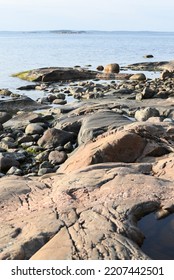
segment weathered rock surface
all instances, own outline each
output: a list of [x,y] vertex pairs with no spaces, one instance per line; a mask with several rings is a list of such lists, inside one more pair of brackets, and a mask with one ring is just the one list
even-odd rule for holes
[[101,163],[106,162],[134,162],[142,153],[146,145],[146,141],[138,135],[130,132],[118,131],[119,132],[114,132],[105,137],[101,137],[94,142],[90,142],[87,144],[81,145],[75,153],[66,161],[64,165],[60,167],[60,172],[70,172],[78,169],[84,166],[84,167],[93,164]]
[[173,151],[173,131],[169,135],[168,126],[164,124],[138,123],[132,123],[134,124],[127,125],[123,128],[118,130],[114,130],[107,133],[103,134],[92,141],[86,144],[80,146],[68,159],[60,168],[59,171],[67,173],[72,171],[77,170],[83,166],[87,166],[93,164],[108,162],[135,162],[136,160],[140,160],[144,157],[148,156],[157,157],[166,154]]
[[83,118],[82,124],[78,135],[78,143],[80,144],[85,143],[101,134],[106,131],[115,128],[122,126],[131,122],[128,118],[110,110],[102,110],[87,116]]
[[[49,94],[44,97],[46,102],[53,102],[58,98],[64,100],[67,95],[71,94],[79,100],[71,106],[62,106],[38,113],[28,112],[19,112],[11,119],[4,123],[0,132],[0,182],[0,259],[139,259],[149,259],[140,249],[144,236],[137,225],[137,221],[146,214],[156,211],[158,219],[174,212],[173,166],[174,142],[174,112],[173,73],[170,69],[168,75],[152,80],[130,80],[119,82],[99,82],[97,77],[106,78],[131,77],[126,73],[103,73],[95,72],[96,81],[85,81],[66,83],[51,83],[58,75],[53,68],[45,68],[34,77],[45,81],[34,85],[36,89],[45,91]],[[136,122],[136,117],[139,112],[143,115],[143,122]],[[32,134],[27,136],[27,129],[33,129]],[[83,70],[79,67],[75,67],[79,72]],[[67,72],[63,70],[63,79]],[[26,110],[19,106],[17,110]],[[37,125],[41,131],[39,136]],[[40,137],[45,129],[44,135]],[[162,233],[158,233],[163,238]]]
[[[12,177],[0,179],[0,205],[1,209],[0,222],[0,246],[1,250],[0,255],[1,259],[38,259],[149,259],[141,250],[138,245],[142,244],[143,238],[143,234],[137,227],[137,220],[146,214],[162,208],[172,209],[172,201],[174,198],[173,183],[169,180],[165,180],[153,177],[151,173],[152,168],[150,164],[107,163],[94,165],[69,174],[46,175],[38,181],[29,179],[24,179],[17,177]],[[36,251],[38,252],[33,256]]]

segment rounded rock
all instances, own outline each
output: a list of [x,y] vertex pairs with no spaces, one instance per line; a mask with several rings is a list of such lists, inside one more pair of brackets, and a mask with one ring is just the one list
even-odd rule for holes
[[60,151],[52,151],[51,153],[50,151],[49,157],[49,161],[50,163],[55,165],[56,164],[62,164],[67,158],[67,154],[63,151],[58,152]]
[[104,72],[109,73],[119,73],[120,69],[119,64],[115,63],[111,64],[109,64],[104,67]]
[[25,130],[25,132],[27,135],[38,134],[39,134],[39,135],[43,133],[44,131],[43,127],[39,124],[35,123],[31,123],[29,124],[28,124]]
[[146,80],[146,77],[144,73],[136,73],[138,74],[134,74],[128,79],[131,80],[137,80],[142,81]]

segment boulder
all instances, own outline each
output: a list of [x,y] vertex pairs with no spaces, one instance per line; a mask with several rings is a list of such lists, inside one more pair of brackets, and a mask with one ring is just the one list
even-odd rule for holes
[[58,164],[62,164],[67,158],[67,154],[63,151],[58,151],[54,150],[56,151],[51,151],[49,155],[49,158],[48,158],[51,164],[55,165]]
[[111,64],[109,64],[104,67],[104,72],[109,73],[119,73],[120,69],[119,64],[115,63]]
[[141,73],[136,73],[138,74],[134,74],[128,79],[133,81],[134,80],[136,80],[142,81],[146,80],[146,78],[145,74]]
[[73,133],[69,132],[59,129],[54,128],[50,128],[46,130],[43,135],[38,141],[38,145],[45,148],[54,148],[58,146],[63,145],[70,141],[72,141],[71,142],[75,140],[75,135]]
[[44,132],[44,128],[39,124],[35,123],[30,123],[30,125],[29,123],[25,129],[25,132],[27,135],[38,134],[40,135],[41,134]]
[[19,167],[19,163],[15,158],[15,156],[14,158],[12,153],[10,157],[10,155],[4,156],[6,155],[0,155],[0,172],[7,172],[12,166]]
[[103,71],[104,69],[105,68],[101,65],[99,65],[99,67],[98,65],[96,69],[99,71]]
[[12,115],[9,113],[1,111],[0,114],[0,124],[2,124],[6,122],[12,118]]
[[135,162],[137,158],[141,155],[146,145],[146,141],[138,135],[134,133],[123,131],[112,131],[107,135],[102,137],[102,135],[97,138],[94,142],[90,142],[86,144],[81,145],[66,161],[60,168],[60,172],[68,173],[79,169],[83,166],[84,167],[93,164],[108,162]]
[[159,111],[157,109],[149,107],[146,107],[146,108],[138,110],[135,113],[135,119],[138,121],[145,121],[152,117],[159,117]]
[[78,136],[78,143],[79,145],[83,143],[85,143],[101,134],[106,131],[115,128],[131,123],[131,121],[127,118],[117,113],[110,110],[102,110],[95,113],[89,115],[83,118],[81,127]]

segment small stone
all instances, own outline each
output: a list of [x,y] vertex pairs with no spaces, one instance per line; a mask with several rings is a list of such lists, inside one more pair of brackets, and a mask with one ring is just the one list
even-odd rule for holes
[[38,175],[41,176],[45,174],[52,173],[53,173],[53,169],[51,168],[41,168],[40,170],[39,168]]
[[39,169],[46,168],[52,168],[53,167],[51,163],[49,161],[45,161],[41,163],[39,167]]
[[60,151],[52,151],[51,153],[50,151],[49,158],[49,162],[52,162],[50,163],[54,165],[57,164],[62,164],[67,158],[67,154],[63,151],[58,152]]
[[51,103],[56,104],[63,105],[67,103],[67,101],[65,100],[60,99],[56,99]]
[[154,56],[150,54],[146,54],[148,55],[145,55],[142,57],[147,58],[153,58]]
[[96,69],[99,71],[103,71],[104,69],[105,68],[101,65],[99,65],[99,67],[98,65]]
[[9,175],[20,175],[18,176],[22,175],[22,170],[14,166],[12,166],[7,172],[6,174]]

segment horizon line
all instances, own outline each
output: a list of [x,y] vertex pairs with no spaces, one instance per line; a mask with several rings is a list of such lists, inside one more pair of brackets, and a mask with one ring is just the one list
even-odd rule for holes
[[79,29],[42,29],[40,30],[0,30],[0,32],[27,32],[25,33],[34,32],[87,32],[85,33],[90,32],[122,32],[141,32],[158,33],[174,33],[174,31],[155,30],[104,30],[88,29],[89,30],[81,29],[83,30]]

